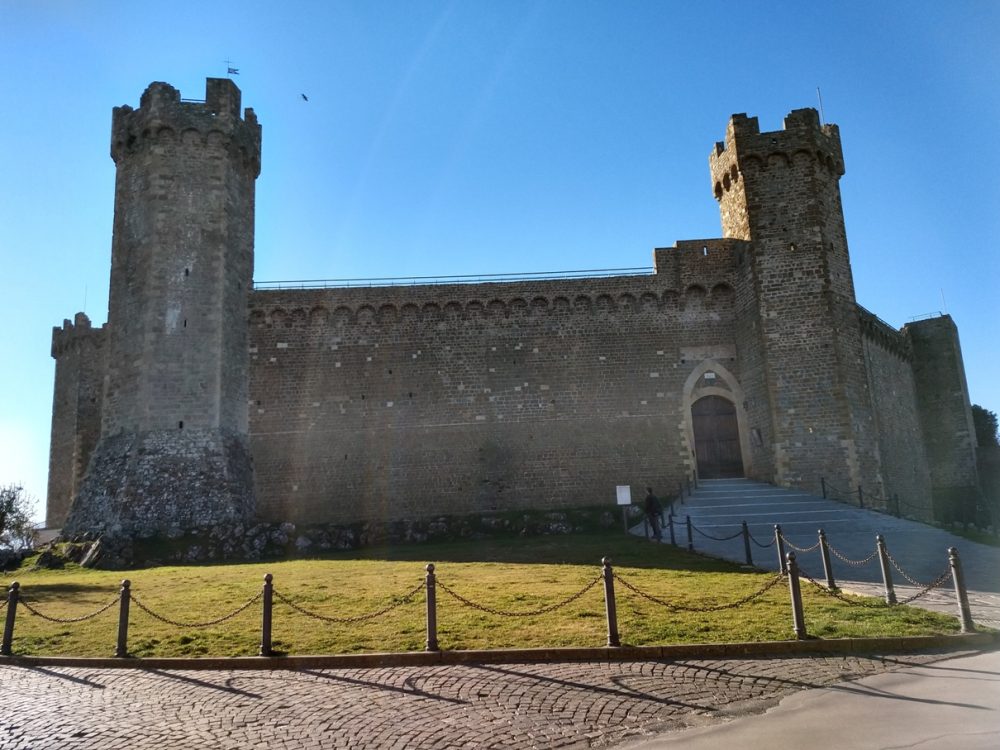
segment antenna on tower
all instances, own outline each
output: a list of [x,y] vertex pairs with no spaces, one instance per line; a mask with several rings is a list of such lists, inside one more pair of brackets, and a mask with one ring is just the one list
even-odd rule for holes
[[822,98],[820,89],[817,85],[816,90],[818,100],[820,117],[820,122],[822,125],[825,121]]

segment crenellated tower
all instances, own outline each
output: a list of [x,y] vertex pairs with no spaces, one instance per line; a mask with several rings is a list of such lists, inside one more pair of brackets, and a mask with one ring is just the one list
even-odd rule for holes
[[820,124],[816,110],[803,108],[786,116],[783,131],[760,132],[757,119],[735,114],[728,124],[725,141],[717,144],[710,157],[713,191],[719,203],[724,236],[752,242],[744,277],[754,300],[751,327],[755,346],[761,351],[760,380],[767,395],[772,468],[775,480],[785,485],[812,486],[822,477],[846,489],[862,484],[878,495],[882,483],[865,367],[839,187],[844,165],[838,126]]
[[111,155],[117,167],[108,324],[108,353],[100,440],[65,528],[67,533],[105,531],[139,536],[248,517],[253,510],[252,471],[248,440],[247,396],[248,382],[246,307],[253,274],[255,181],[260,171],[261,129],[252,108],[240,113],[240,90],[228,79],[207,79],[205,101],[182,100],[179,91],[166,83],[152,83],[142,95],[139,108],[119,107],[113,111]]

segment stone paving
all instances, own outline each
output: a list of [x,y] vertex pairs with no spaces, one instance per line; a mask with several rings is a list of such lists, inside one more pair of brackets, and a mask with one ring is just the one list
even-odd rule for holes
[[[956,546],[961,556],[973,617],[977,623],[1000,629],[1000,548],[979,544],[932,526],[802,492],[744,479],[727,480],[703,480],[683,504],[675,504],[675,539],[679,545],[687,546],[685,516],[691,516],[695,551],[742,563],[746,562],[743,538],[724,539],[739,532],[745,519],[752,537],[751,552],[755,566],[776,571],[779,563],[774,546],[769,546],[774,538],[774,524],[780,524],[785,538],[790,542],[785,551],[795,551],[791,544],[809,552],[795,552],[802,572],[819,582],[825,582],[820,554],[815,548],[818,529],[823,528],[833,551],[831,558],[836,583],[844,590],[876,596],[884,594],[878,558],[872,558],[876,534],[883,534],[889,554],[911,580],[923,584],[932,582],[948,569],[947,548]],[[943,585],[913,603],[917,606],[952,615],[958,614],[951,577]],[[890,569],[900,601],[922,590],[905,579],[898,568]],[[643,535],[644,523],[632,527],[632,533]],[[846,563],[843,558],[853,561],[869,560],[864,565]],[[669,534],[664,530],[664,540],[669,543]]]
[[892,657],[839,656],[650,662],[476,665],[329,670],[267,671],[184,671],[0,666],[0,748],[7,750],[150,748],[271,748],[282,750],[329,748],[395,748],[411,750],[454,748],[573,748],[608,747],[641,737],[763,711],[791,693],[808,688],[836,685],[850,692],[852,679],[960,655],[960,652]]

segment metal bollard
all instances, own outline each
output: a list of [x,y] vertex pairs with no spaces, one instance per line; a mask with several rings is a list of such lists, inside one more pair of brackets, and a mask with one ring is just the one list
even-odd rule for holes
[[747,566],[752,566],[753,564],[750,536],[747,523],[744,519],[742,523],[742,532],[745,550],[745,556]]
[[827,587],[832,590],[836,588],[826,535],[823,529],[818,530],[819,541]]
[[793,629],[797,639],[804,639],[807,634],[804,618],[799,578],[799,572],[794,552],[789,552],[786,557],[793,618]]
[[877,547],[884,584],[884,595],[886,604],[893,605],[897,603],[897,599],[894,590],[891,574],[890,565],[883,536],[880,533],[876,538]]
[[129,579],[121,580],[119,618],[117,640],[115,654],[115,658],[124,658],[128,657],[128,649],[127,644],[129,620],[129,613],[131,596]]
[[677,546],[675,534],[674,521],[674,517],[672,513],[668,517],[669,532],[671,545]]
[[953,547],[948,549],[949,559],[959,610],[959,617],[961,625],[961,633],[975,632],[975,626],[972,618],[960,559],[957,548]]
[[686,527],[687,531],[688,551],[694,551],[693,536],[693,532],[691,520],[690,515],[686,515]]
[[827,496],[825,478],[821,477],[821,484],[822,498],[826,500]]
[[437,636],[436,613],[436,583],[435,568],[434,564],[430,563],[425,566],[426,574],[426,621],[427,628],[426,651],[440,651]]
[[620,647],[621,643],[618,630],[614,586],[613,572],[610,558],[604,557],[602,560],[602,574],[604,585],[606,607],[607,625],[607,647]]
[[857,489],[858,498],[859,502],[859,508],[864,508],[864,500],[862,487],[860,484]]
[[784,575],[786,575],[788,571],[782,531],[779,524],[774,524],[775,544],[777,550],[779,562],[780,572]]
[[268,657],[273,655],[272,646],[272,620],[273,598],[273,575],[269,573],[264,576],[264,580],[262,598],[262,618],[261,641],[258,655]]
[[20,584],[16,581],[12,582],[8,593],[5,623],[3,634],[2,643],[0,643],[0,655],[7,656],[11,656],[12,652],[11,649],[17,605],[19,598],[19,592]]

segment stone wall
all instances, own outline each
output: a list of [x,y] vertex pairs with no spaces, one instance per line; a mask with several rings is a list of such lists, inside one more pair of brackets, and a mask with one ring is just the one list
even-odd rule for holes
[[930,476],[925,455],[922,431],[917,406],[916,388],[912,366],[912,352],[908,338],[867,311],[859,308],[862,325],[866,369],[871,396],[885,488],[885,496],[876,496],[866,493],[866,504],[894,512],[893,495],[898,496],[900,511],[906,516],[927,521],[933,520]]
[[647,483],[669,493],[689,470],[691,453],[685,439],[682,394],[686,380],[707,355],[725,356],[725,367],[738,378],[733,332],[732,254],[720,247],[706,255],[700,245],[696,252],[678,249],[669,260],[658,250],[656,276],[421,287],[254,292],[251,299],[251,436],[259,517],[268,520],[333,522],[534,507],[550,508],[614,503],[615,484],[631,484],[638,499]]

